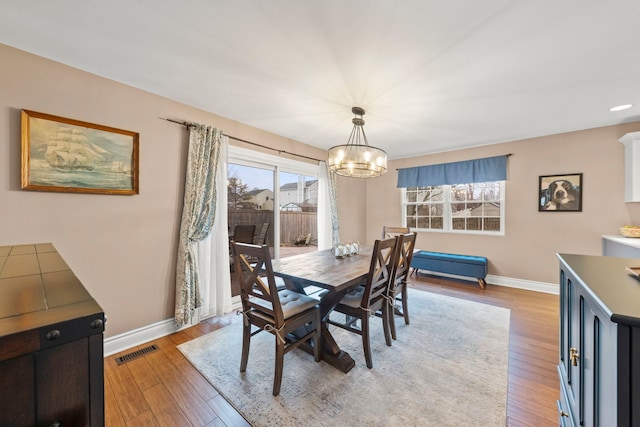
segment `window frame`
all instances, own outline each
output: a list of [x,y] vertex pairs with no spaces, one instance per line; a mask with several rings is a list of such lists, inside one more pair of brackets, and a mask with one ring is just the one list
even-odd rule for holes
[[[432,187],[443,187],[443,199],[442,203],[443,211],[443,229],[409,227],[412,231],[442,233],[469,234],[491,236],[505,236],[505,181],[491,181],[499,183],[500,187],[500,199],[498,200],[500,204],[500,231],[467,230],[453,229],[452,218],[453,220],[451,205],[460,201],[452,201],[451,198],[452,189],[458,185],[479,184],[485,183],[472,183],[452,185],[446,184],[439,186],[429,186]],[[424,206],[432,203],[407,202],[407,188],[401,188],[401,205],[402,225],[407,227],[407,207],[411,205],[420,206]],[[428,188],[426,187],[410,187],[413,188]]]

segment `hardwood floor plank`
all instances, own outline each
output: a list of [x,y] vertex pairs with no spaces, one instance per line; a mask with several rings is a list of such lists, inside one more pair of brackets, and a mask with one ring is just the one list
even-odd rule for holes
[[200,426],[205,425],[213,420],[216,416],[215,412],[209,408],[190,382],[186,381],[182,371],[177,369],[162,352],[155,352],[145,356],[153,366],[156,373],[171,394],[173,399],[183,411],[192,424],[196,426]]
[[129,371],[136,382],[140,390],[143,391],[160,383],[160,380],[149,363],[146,358],[142,357],[126,363]]
[[[152,411],[147,411],[130,420],[127,424],[127,427],[161,427],[156,420],[155,416],[153,415]],[[109,424],[105,424],[109,427],[112,426]]]
[[105,381],[104,387],[105,389],[105,425],[112,427],[126,427],[126,424],[116,400],[112,389],[108,381]]
[[208,424],[204,427],[230,427],[232,426],[227,426],[220,418],[216,418],[213,420]]
[[104,365],[106,378],[110,379],[113,390],[116,395],[130,392],[134,389],[137,389],[137,385],[126,365],[127,364],[118,365],[115,360],[116,358],[126,354],[135,349],[130,349],[128,350],[109,357],[104,359],[105,363]]
[[227,402],[220,394],[207,402],[210,407],[215,411],[223,422],[228,426],[246,427],[250,427],[250,424]]
[[157,422],[161,426],[183,426],[187,427],[192,425],[163,383],[159,384],[149,389],[144,391],[143,394]]
[[150,410],[138,386],[130,372],[126,364],[121,365],[117,365],[114,358],[127,352],[105,358],[105,383],[108,383],[112,392],[116,404],[116,408],[120,413],[125,422],[134,418],[144,412]]

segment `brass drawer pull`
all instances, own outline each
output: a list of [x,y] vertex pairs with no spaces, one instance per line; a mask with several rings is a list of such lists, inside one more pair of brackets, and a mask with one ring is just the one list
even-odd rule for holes
[[572,347],[570,349],[570,357],[572,365],[573,366],[577,366],[578,362],[578,360],[580,356],[577,349]]

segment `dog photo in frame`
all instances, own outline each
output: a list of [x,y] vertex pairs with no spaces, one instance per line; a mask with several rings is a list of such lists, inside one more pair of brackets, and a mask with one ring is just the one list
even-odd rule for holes
[[538,210],[546,212],[582,212],[582,173],[576,173],[572,174],[554,175],[539,176],[539,193]]

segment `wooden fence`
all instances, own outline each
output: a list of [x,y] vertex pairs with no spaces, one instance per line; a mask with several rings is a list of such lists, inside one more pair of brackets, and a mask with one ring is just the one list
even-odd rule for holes
[[[290,245],[297,240],[311,234],[311,241],[317,245],[317,212],[306,212],[280,211],[280,241],[282,245]],[[228,210],[228,222],[231,231],[237,225],[256,225],[256,232],[258,234],[263,223],[269,223],[270,227],[267,236],[267,244],[273,247],[273,211],[261,210],[250,210]]]

